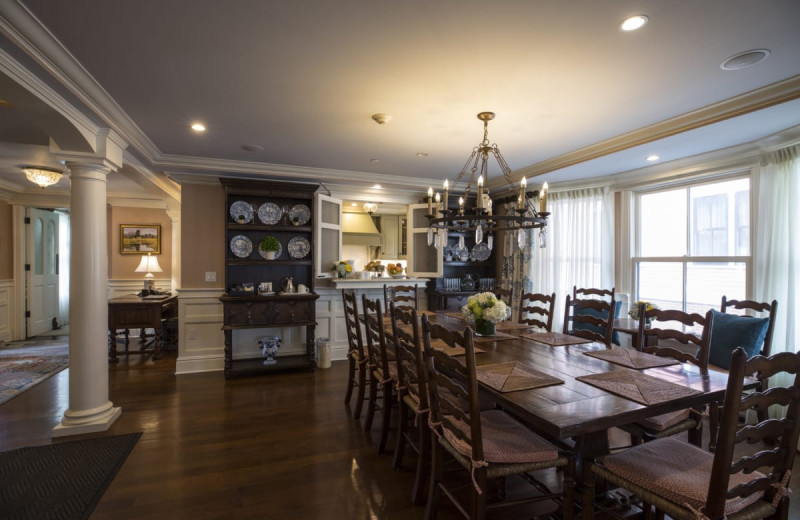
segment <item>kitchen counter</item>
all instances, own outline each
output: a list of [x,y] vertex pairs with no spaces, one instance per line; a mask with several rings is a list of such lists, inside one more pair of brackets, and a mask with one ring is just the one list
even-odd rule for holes
[[336,289],[360,289],[381,288],[385,285],[395,286],[400,285],[406,285],[423,286],[431,279],[425,278],[418,278],[414,277],[404,278],[378,277],[369,279],[346,279],[334,278],[330,280]]

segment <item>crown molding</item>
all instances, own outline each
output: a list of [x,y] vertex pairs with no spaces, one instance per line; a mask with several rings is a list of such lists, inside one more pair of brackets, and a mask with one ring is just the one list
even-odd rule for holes
[[107,197],[107,205],[113,207],[122,207],[144,209],[167,209],[167,205],[165,201],[161,199],[144,199],[139,196],[134,194],[128,195],[113,195],[109,194]]
[[513,172],[520,177],[524,176],[530,178],[658,140],[735,117],[800,98],[800,74],[769,85],[681,115],[641,128],[518,170]]
[[180,185],[169,178],[165,175],[154,171],[148,167],[134,155],[126,150],[123,154],[123,159],[125,164],[130,167],[160,190],[179,202],[181,199]]

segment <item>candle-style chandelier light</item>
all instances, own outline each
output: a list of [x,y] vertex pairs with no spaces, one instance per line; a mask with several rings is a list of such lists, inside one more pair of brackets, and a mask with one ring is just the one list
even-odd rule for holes
[[[443,230],[460,232],[462,242],[464,232],[474,232],[476,244],[481,243],[486,236],[488,248],[492,249],[494,231],[516,232],[519,247],[524,248],[526,230],[540,229],[539,239],[541,247],[545,247],[546,241],[545,229],[547,224],[546,199],[547,182],[543,186],[542,191],[527,191],[527,184],[525,176],[517,183],[512,177],[512,172],[499,150],[497,144],[490,144],[488,137],[488,122],[494,118],[495,114],[491,112],[481,112],[476,117],[484,123],[484,134],[483,141],[473,149],[467,161],[451,186],[446,179],[443,185],[443,197],[429,187],[427,195],[429,228],[428,233],[428,244],[439,247],[437,230]],[[507,185],[499,191],[516,195],[516,207],[509,215],[494,215],[492,209],[492,201],[483,184],[488,177],[488,159],[490,154],[495,156]],[[458,209],[449,209],[449,196],[458,194]],[[475,205],[469,209],[465,207],[468,201],[473,195],[475,199]],[[536,196],[539,200],[539,210],[532,204]]]

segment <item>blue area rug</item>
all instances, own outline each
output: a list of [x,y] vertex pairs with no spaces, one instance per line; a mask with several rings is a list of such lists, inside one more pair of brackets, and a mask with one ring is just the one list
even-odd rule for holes
[[0,404],[10,399],[68,367],[69,359],[69,340],[31,340],[10,342],[0,344]]

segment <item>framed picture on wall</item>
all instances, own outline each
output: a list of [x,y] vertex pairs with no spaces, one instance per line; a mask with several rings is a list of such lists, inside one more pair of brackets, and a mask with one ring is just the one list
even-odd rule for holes
[[161,225],[139,225],[135,224],[131,225],[122,224],[120,227],[120,254],[142,254],[144,253],[161,254]]

